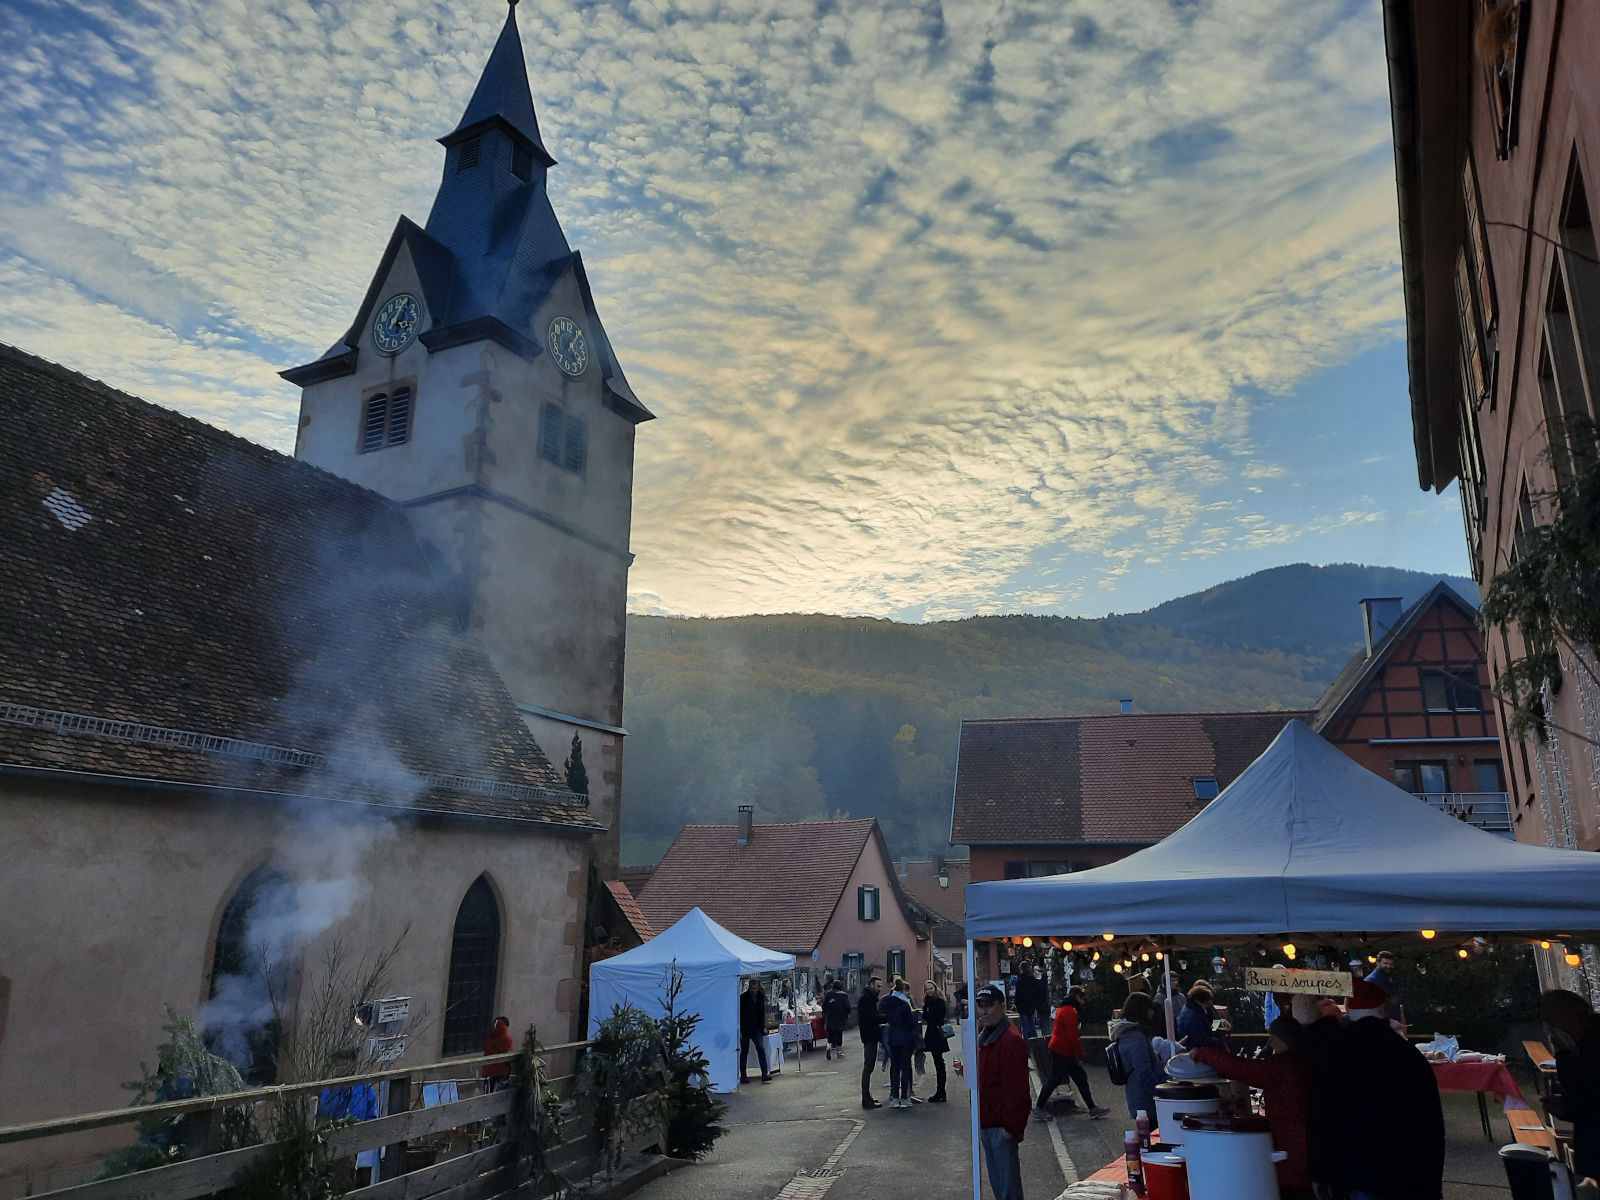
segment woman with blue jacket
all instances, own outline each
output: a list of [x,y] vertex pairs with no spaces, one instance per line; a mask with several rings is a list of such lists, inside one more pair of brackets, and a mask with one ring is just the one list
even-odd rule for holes
[[1142,1109],[1154,1119],[1155,1111],[1154,1095],[1156,1086],[1165,1076],[1166,1052],[1172,1045],[1162,1036],[1156,1023],[1154,1002],[1147,993],[1133,993],[1125,1002],[1120,1019],[1112,1023],[1110,1031],[1128,1078],[1124,1086],[1127,1109],[1132,1118]]
[[884,1030],[884,1040],[890,1055],[891,1108],[911,1108],[912,1055],[915,1046],[918,1020],[909,998],[905,981],[897,976],[892,981],[890,990],[880,1003],[880,1013]]

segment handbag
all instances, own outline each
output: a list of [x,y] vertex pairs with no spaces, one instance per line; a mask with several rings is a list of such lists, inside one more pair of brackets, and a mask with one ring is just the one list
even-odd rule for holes
[[945,1036],[947,1040],[954,1041],[957,1035],[954,1026],[951,1022],[946,1022],[940,1028],[940,1032]]

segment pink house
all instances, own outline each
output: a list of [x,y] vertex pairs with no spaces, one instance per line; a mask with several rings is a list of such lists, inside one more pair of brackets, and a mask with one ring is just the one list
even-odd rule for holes
[[932,977],[931,915],[904,891],[876,819],[786,823],[755,825],[752,806],[741,806],[737,825],[685,825],[647,881],[638,885],[638,902],[654,930],[664,929],[697,906],[732,932],[770,948],[795,954],[799,967],[878,970],[902,974],[912,982]]

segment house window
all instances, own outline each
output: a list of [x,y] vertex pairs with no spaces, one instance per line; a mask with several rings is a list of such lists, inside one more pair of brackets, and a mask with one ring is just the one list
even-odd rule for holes
[[1211,800],[1216,798],[1220,792],[1219,781],[1215,776],[1198,776],[1191,779],[1196,800],[1202,802]]
[[1538,380],[1552,462],[1559,484],[1566,484],[1595,460],[1597,405],[1600,397],[1600,332],[1600,272],[1590,210],[1581,172],[1575,160],[1570,170],[1559,223],[1538,373]]
[[280,979],[289,965],[281,959],[292,947],[272,942],[264,918],[285,901],[285,883],[279,874],[265,863],[246,877],[225,906],[219,924],[210,971],[207,1008],[201,1014],[202,1035],[209,1049],[232,1062],[251,1085],[268,1085],[276,1082],[278,1053],[284,1029],[273,1013],[273,982]]
[[546,402],[541,408],[538,451],[540,457],[580,475],[584,473],[586,462],[586,426],[582,419],[567,414],[561,405],[553,402]]
[[1506,159],[1516,142],[1516,121],[1521,55],[1520,31],[1523,0],[1479,0],[1479,14],[1474,36],[1474,53],[1482,74],[1492,116],[1497,158]]
[[462,143],[458,152],[457,167],[458,172],[467,170],[475,167],[479,164],[481,147],[481,139],[474,137]]
[[1009,861],[1004,864],[1004,879],[1038,878],[1067,873],[1088,868],[1088,863],[1057,860],[1024,860],[1020,861]]
[[880,913],[879,887],[872,885],[860,885],[858,889],[858,919],[865,921],[874,921],[879,919]]
[[1494,793],[1505,793],[1507,789],[1505,776],[1502,764],[1499,759],[1477,759],[1473,765],[1476,788],[1477,792]]
[[1447,712],[1481,712],[1481,694],[1476,672],[1428,671],[1421,671],[1421,683],[1425,710],[1430,713]]
[[1487,337],[1477,303],[1472,268],[1468,261],[1467,252],[1464,247],[1457,256],[1454,286],[1461,348],[1474,406],[1480,405],[1488,396],[1491,385],[1491,375]]
[[519,143],[514,146],[513,153],[512,169],[517,178],[525,182],[531,180],[532,166],[532,149]]
[[852,951],[844,954],[842,966],[848,970],[859,970],[865,966],[864,952],[858,951]]
[[413,389],[411,384],[396,384],[369,393],[364,397],[361,430],[360,453],[376,451],[386,447],[404,444],[408,441],[412,425]]
[[493,1018],[500,942],[500,913],[488,880],[481,875],[469,888],[458,910],[452,943],[444,1021],[442,1055],[447,1056],[480,1052]]
[[1443,760],[1429,761],[1396,761],[1392,767],[1392,777],[1395,784],[1405,790],[1417,795],[1445,793],[1449,792],[1448,779],[1448,762]]
[[891,978],[895,976],[905,977],[906,967],[906,951],[897,948],[888,950],[886,972]]

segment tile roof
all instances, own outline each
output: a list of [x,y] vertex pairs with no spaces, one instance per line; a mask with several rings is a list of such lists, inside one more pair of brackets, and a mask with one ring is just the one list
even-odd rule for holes
[[[883,843],[875,819],[757,824],[747,845],[739,845],[736,825],[685,825],[638,896],[642,908],[655,929],[665,929],[696,906],[732,932],[770,948],[793,953],[810,953],[817,945],[870,838]],[[892,876],[892,866],[886,861],[885,870]]]
[[[314,796],[599,829],[532,738],[481,645],[460,629],[401,509],[376,494],[311,466],[130,396],[9,347],[0,346],[0,477],[8,483],[0,520],[9,576],[0,594],[0,764]],[[57,516],[65,494],[88,520]],[[80,717],[141,726],[110,727]]]
[[625,883],[618,881],[609,881],[605,885],[611,894],[619,910],[642,941],[647,941],[655,936],[654,931],[635,898]]
[[1399,640],[1410,633],[1424,615],[1440,603],[1452,603],[1470,619],[1475,619],[1475,609],[1447,582],[1441,579],[1432,589],[1403,613],[1374,648],[1372,655],[1367,654],[1364,647],[1351,657],[1315,704],[1313,720],[1309,723],[1314,730],[1322,732],[1345,704],[1385,662]]
[[908,895],[933,916],[933,939],[936,945],[944,946],[964,944],[965,887],[971,880],[970,859],[944,859],[942,873],[949,883],[942,888],[939,883],[941,873],[935,860],[905,860],[900,865],[899,882]]
[[627,886],[631,894],[637,897],[653,875],[656,868],[654,864],[647,865],[623,866],[618,871],[618,880]]
[[1244,713],[1147,713],[1098,716],[964,721],[961,730],[951,840],[958,844],[1104,843],[1153,842],[1176,830],[1198,811],[1192,778],[1213,775],[1224,788],[1258,756],[1291,718],[1309,719],[1308,710]]

